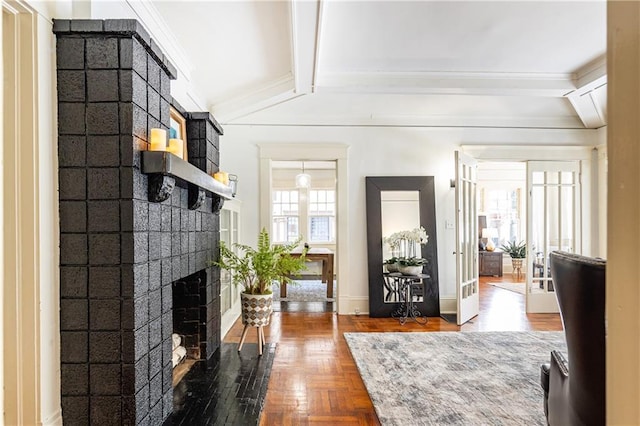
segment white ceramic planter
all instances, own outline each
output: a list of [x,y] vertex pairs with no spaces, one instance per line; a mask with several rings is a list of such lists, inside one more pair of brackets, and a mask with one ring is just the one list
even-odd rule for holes
[[273,296],[272,294],[262,295],[258,295],[241,293],[242,319],[242,324],[256,327],[268,325],[272,311],[272,304]]
[[398,264],[396,263],[392,263],[394,264],[387,264],[385,265],[388,272],[390,273],[394,272],[398,272]]
[[400,272],[405,275],[418,275],[422,273],[423,267],[422,265],[414,266],[406,266],[400,265],[399,268],[399,272]]

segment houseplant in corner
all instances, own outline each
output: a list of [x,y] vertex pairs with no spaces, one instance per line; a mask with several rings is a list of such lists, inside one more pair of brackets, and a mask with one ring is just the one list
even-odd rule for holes
[[522,270],[523,263],[526,256],[526,243],[523,241],[516,243],[515,240],[502,245],[500,247],[504,252],[509,254],[512,260],[512,266],[514,271],[518,270],[518,272]]
[[[221,240],[220,245],[219,260],[211,264],[230,271],[233,283],[242,287],[241,297],[242,315],[242,322],[245,327],[239,347],[240,351],[249,326],[257,327],[261,343],[264,343],[264,335],[260,335],[262,326],[268,325],[272,311],[272,286],[274,281],[289,283],[293,281],[288,277],[305,269],[305,261],[306,247],[300,257],[294,257],[290,255],[291,251],[297,247],[301,239],[290,244],[280,245],[272,245],[267,231],[264,227],[259,234],[257,248],[241,244],[235,244],[230,248]],[[263,345],[259,344],[260,352]]]

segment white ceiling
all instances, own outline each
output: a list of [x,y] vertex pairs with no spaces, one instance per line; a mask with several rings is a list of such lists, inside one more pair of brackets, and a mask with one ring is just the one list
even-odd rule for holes
[[191,65],[191,83],[210,111],[224,124],[406,125],[411,126],[483,126],[549,128],[597,128],[606,124],[606,1],[412,1],[237,1],[193,2],[164,0],[153,3],[183,49]]

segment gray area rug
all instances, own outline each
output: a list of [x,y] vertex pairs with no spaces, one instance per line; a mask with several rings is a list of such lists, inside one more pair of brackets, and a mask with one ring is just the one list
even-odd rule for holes
[[[287,284],[287,298],[280,298],[280,288],[278,283],[274,284],[273,289],[273,301],[305,302],[322,301],[334,301],[334,298],[327,298],[327,289],[326,284],[322,283],[321,280],[299,280],[292,284]],[[335,294],[335,286],[334,288],[334,296]]]
[[347,342],[382,425],[546,425],[543,407],[543,392],[539,384],[540,364],[549,361],[551,349],[558,349],[566,353],[566,346],[563,332],[432,332],[428,333],[343,333]]

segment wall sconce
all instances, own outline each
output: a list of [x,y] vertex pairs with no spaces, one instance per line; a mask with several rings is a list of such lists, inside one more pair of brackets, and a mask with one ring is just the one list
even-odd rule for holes
[[232,191],[232,197],[235,197],[236,195],[237,189],[237,185],[238,179],[237,175],[233,174],[229,174],[228,177],[229,181],[229,185]]
[[305,173],[304,161],[302,161],[302,173],[296,175],[295,179],[295,183],[297,188],[309,188],[311,185],[311,177],[309,174]]

